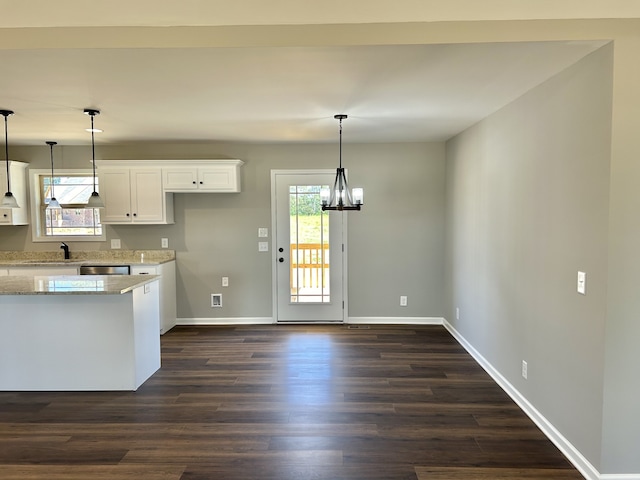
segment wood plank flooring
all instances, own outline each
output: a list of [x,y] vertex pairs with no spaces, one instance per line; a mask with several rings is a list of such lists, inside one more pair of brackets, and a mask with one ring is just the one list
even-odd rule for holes
[[51,480],[209,480],[213,479],[312,480],[579,479],[583,478],[442,326],[424,326],[352,328],[341,325],[272,325],[228,327],[176,327],[162,337],[162,368],[136,392],[0,392],[0,477],[4,480],[46,479]]

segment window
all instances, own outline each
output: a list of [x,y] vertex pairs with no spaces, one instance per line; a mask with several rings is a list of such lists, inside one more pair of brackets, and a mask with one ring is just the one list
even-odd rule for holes
[[[100,222],[100,213],[99,209],[86,208],[86,204],[93,190],[93,178],[91,172],[75,171],[64,171],[53,177],[53,184],[50,172],[42,171],[32,171],[31,187],[32,199],[33,241],[61,241],[65,240],[80,241],[101,241],[105,239],[104,230]],[[52,187],[54,195],[63,209],[46,210],[51,197]]]

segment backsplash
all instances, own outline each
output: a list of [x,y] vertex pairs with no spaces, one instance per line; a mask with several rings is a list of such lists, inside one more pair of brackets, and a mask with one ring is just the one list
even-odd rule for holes
[[[84,261],[107,262],[112,261],[120,263],[152,263],[157,264],[175,260],[175,250],[116,250],[94,251],[70,251],[70,261]],[[5,263],[15,261],[34,261],[38,260],[47,261],[63,261],[63,251],[0,251],[0,263]]]

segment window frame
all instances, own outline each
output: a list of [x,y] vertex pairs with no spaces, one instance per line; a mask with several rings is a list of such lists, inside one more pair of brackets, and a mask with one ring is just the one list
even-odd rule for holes
[[[102,242],[106,241],[106,225],[102,224],[102,231],[101,235],[90,236],[76,235],[52,236],[47,236],[44,231],[45,227],[44,209],[40,208],[43,203],[41,188],[41,177],[51,177],[51,171],[42,169],[30,170],[29,180],[30,184],[30,206],[32,241],[35,242]],[[55,172],[55,176],[76,175],[92,177],[92,170],[84,169],[63,169]]]

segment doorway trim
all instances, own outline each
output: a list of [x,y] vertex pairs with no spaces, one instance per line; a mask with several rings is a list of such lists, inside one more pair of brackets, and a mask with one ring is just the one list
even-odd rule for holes
[[[335,169],[271,169],[271,252],[272,274],[272,315],[274,324],[278,324],[278,286],[277,269],[278,265],[277,258],[277,247],[276,243],[277,233],[277,225],[276,208],[277,202],[276,179],[276,175],[297,175],[312,174],[335,175]],[[342,239],[342,297],[343,301],[342,316],[342,320],[338,322],[329,322],[334,324],[339,323],[347,323],[348,317],[348,266],[347,256],[348,252],[347,217],[343,212],[330,212],[329,215],[341,215]],[[291,324],[296,322],[287,321],[281,323]]]

